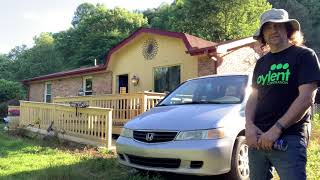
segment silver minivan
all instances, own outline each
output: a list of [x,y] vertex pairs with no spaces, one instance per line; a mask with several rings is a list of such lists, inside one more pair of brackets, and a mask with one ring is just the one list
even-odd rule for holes
[[249,179],[248,152],[248,147],[245,143],[245,113],[244,113],[246,101],[250,92],[250,76],[247,74],[234,74],[230,75],[216,75],[201,77],[189,80],[183,83],[163,99],[157,106],[126,123],[121,134],[117,140],[116,147],[118,155],[118,159],[121,164],[138,169],[151,171],[170,172],[182,174],[199,175],[213,175],[226,174],[232,179]]

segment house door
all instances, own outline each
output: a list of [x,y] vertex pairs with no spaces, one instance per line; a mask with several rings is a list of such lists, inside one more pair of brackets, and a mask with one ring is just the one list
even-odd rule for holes
[[127,93],[128,93],[128,74],[124,74],[126,75],[119,75],[118,78],[118,85],[119,83],[118,89],[118,93],[122,94]]

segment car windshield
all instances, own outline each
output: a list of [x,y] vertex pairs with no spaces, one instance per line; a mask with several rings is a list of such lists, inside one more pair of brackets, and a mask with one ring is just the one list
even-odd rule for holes
[[186,104],[237,104],[241,103],[244,98],[245,91],[248,79],[247,75],[236,75],[234,76],[220,76],[204,78],[192,80],[186,82],[182,84],[175,90],[165,98],[162,102],[157,105],[159,106],[177,105]]

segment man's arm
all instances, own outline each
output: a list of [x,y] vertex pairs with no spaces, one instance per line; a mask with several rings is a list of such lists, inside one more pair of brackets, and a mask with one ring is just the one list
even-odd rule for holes
[[252,87],[252,91],[247,101],[245,111],[246,122],[246,126],[249,125],[253,124],[253,120],[255,115],[256,107],[258,99],[258,93],[257,89],[253,88]]
[[278,121],[284,128],[287,128],[301,120],[303,117],[307,112],[307,111],[314,102],[317,90],[317,83],[312,83],[310,84],[304,84],[300,86],[299,87],[299,95],[291,105],[288,110]]
[[[308,84],[304,84],[299,86],[299,96],[296,98],[287,111],[277,122],[282,126],[285,128],[287,128],[301,120],[302,118],[306,113],[309,108],[314,102],[315,97],[317,88],[317,83],[312,83]],[[271,150],[273,145],[274,141],[278,139],[282,132],[276,124],[270,128],[267,132],[262,135],[261,136],[258,143],[259,145],[262,149]]]
[[250,95],[246,104],[245,114],[246,120],[245,130],[246,140],[247,145],[251,147],[257,147],[258,137],[259,134],[262,134],[262,132],[259,128],[255,126],[253,122],[254,122],[255,113],[258,100],[258,93],[257,89],[253,88],[252,87],[252,92]]

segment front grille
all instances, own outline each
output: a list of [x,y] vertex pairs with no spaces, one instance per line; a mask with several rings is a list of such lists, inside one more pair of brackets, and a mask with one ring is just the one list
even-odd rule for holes
[[[133,133],[133,137],[134,139],[142,142],[151,143],[166,142],[174,140],[177,134],[177,132],[164,132],[146,131],[134,131]],[[147,137],[148,135],[149,137],[149,138]],[[151,137],[152,135],[152,139]]]
[[127,153],[127,156],[131,164],[132,163],[138,165],[149,167],[167,168],[179,168],[181,161],[180,159],[159,158],[139,157],[141,156],[128,155]]

